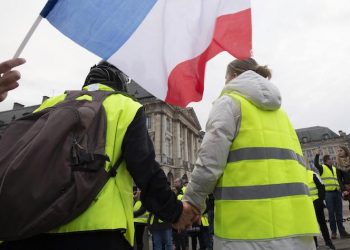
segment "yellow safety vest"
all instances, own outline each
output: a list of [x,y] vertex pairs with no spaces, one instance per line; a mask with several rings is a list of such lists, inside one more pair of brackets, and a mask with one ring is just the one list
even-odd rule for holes
[[178,194],[177,197],[178,200],[182,200],[184,194],[186,190],[186,187],[184,186],[181,188],[182,194]]
[[319,230],[312,201],[311,201],[307,184],[307,173],[298,138],[285,112],[280,109],[273,111],[265,111],[260,109],[241,96],[232,92],[223,93],[240,102],[241,112],[241,123],[239,131],[231,145],[227,163],[224,170],[223,174],[218,181],[214,194],[215,200],[214,232],[217,237],[233,240],[263,240],[306,235],[317,235]]
[[314,172],[310,170],[306,171],[308,172],[308,185],[310,193],[310,197],[312,200],[313,201],[319,198],[318,195],[318,190],[315,183],[313,178],[314,176]]
[[331,191],[340,190],[339,183],[337,177],[336,167],[332,166],[333,174],[332,172],[326,165],[322,165],[323,169],[323,174],[322,172],[321,178],[325,186],[325,190],[327,191]]
[[[147,211],[138,217],[134,217],[134,222],[138,223],[147,224],[148,222],[149,212]],[[134,207],[134,212],[140,209],[142,204],[139,200],[135,202]]]
[[[125,230],[124,236],[132,246],[133,245],[134,237],[133,206],[133,198],[132,179],[126,168],[125,160],[123,161],[117,170],[117,174],[114,178],[110,178],[89,208],[76,218],[70,222],[50,232],[55,233],[62,233],[88,231],[105,230],[121,229]],[[104,100],[103,105],[105,109],[107,118],[107,124],[105,152],[109,157],[110,161],[105,164],[106,171],[113,165],[122,154],[121,147],[127,128],[133,120],[137,112],[142,105],[131,98],[121,94],[116,94],[108,97]],[[45,108],[50,107],[64,100],[66,95],[62,95],[51,98],[44,102],[36,111],[39,111]],[[97,84],[98,90],[113,91],[113,89],[105,85]],[[91,100],[91,96],[85,95],[76,99],[78,100]],[[83,89],[89,90],[89,86]]]
[[202,226],[207,227],[209,226],[209,222],[208,219],[207,214],[203,214],[201,217],[201,222]]

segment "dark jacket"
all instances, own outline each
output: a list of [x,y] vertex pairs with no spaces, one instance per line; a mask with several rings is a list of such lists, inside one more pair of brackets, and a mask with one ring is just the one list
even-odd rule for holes
[[[137,187],[141,189],[141,201],[144,207],[150,212],[157,213],[157,214],[161,220],[173,223],[179,218],[182,212],[182,205],[181,201],[178,201],[175,193],[171,191],[170,187],[167,182],[165,174],[158,163],[155,160],[155,154],[153,144],[148,134],[146,123],[146,118],[143,107],[141,107],[136,114],[128,128],[123,141],[122,148],[123,156],[126,162],[127,168]],[[147,172],[144,168],[148,168]]]
[[345,191],[345,184],[346,184],[350,185],[350,171],[345,171],[338,169],[337,170],[337,174],[339,185],[340,185],[341,191]]
[[318,196],[319,198],[317,199],[324,200],[325,198],[325,188],[324,184],[322,184],[318,177],[317,177],[315,173],[313,176],[313,180],[315,184],[318,191]]

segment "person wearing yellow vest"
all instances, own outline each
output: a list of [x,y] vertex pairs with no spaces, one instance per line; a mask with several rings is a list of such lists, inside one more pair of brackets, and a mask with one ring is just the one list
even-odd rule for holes
[[134,214],[135,235],[136,250],[142,250],[143,248],[143,237],[146,226],[147,226],[149,213],[143,206],[140,200],[140,190],[138,189],[135,194],[134,197],[134,210],[133,208]]
[[[57,249],[73,250],[82,249],[92,250],[129,249],[133,245],[134,237],[133,204],[133,181],[141,190],[141,199],[142,203],[148,211],[153,212],[164,221],[171,223],[187,220],[185,211],[191,211],[189,207],[176,199],[176,195],[171,190],[168,184],[167,179],[163,171],[155,160],[155,154],[152,142],[147,132],[145,112],[141,104],[126,94],[126,84],[129,79],[118,69],[107,62],[103,61],[91,68],[82,89],[89,91],[117,91],[119,92],[108,96],[103,102],[107,119],[106,140],[105,151],[110,160],[105,167],[109,168],[122,156],[123,161],[119,166],[116,176],[110,178],[91,205],[80,215],[68,223],[57,228],[50,232],[19,241],[6,242],[1,245],[2,249],[34,249],[38,250]],[[51,107],[64,100],[66,95],[62,94],[45,101],[36,111]],[[85,95],[78,98],[90,100],[90,95]]]
[[[173,235],[174,242],[175,244],[175,248],[178,250],[186,250],[188,247],[188,235],[187,235],[185,230],[174,230]],[[184,185],[184,180],[181,178],[176,178],[174,182],[174,186],[176,190],[177,199],[180,200],[182,200],[186,188]]]
[[283,249],[306,250],[316,249],[312,236],[319,234],[319,230],[312,202],[310,198],[307,183],[307,172],[297,135],[286,114],[281,108],[281,96],[276,86],[270,82],[271,72],[266,66],[259,66],[254,59],[250,58],[245,60],[235,60],[227,66],[226,83],[221,95],[214,103],[207,122],[205,135],[198,153],[198,159],[185,193],[183,200],[203,212],[207,195],[213,192],[215,199],[214,222],[214,249],[238,249],[242,250],[263,249]]
[[338,181],[336,168],[333,165],[333,161],[329,155],[323,155],[323,162],[322,166],[319,162],[319,157],[322,152],[321,150],[318,150],[317,154],[315,155],[314,164],[318,170],[321,178],[325,186],[325,198],[332,235],[332,239],[337,239],[337,227],[341,238],[349,238],[350,236],[348,232],[346,232],[343,223],[342,198],[340,190],[339,182]]
[[[324,213],[324,209],[325,188],[318,174],[315,171],[319,172],[314,167],[313,170],[308,170],[308,184],[310,193],[310,197],[313,201],[315,211],[318,223],[325,243],[329,248],[335,250],[335,247],[330,237],[329,231],[326,222]],[[317,248],[318,246],[318,241],[316,236],[315,235],[314,239],[316,246]]]

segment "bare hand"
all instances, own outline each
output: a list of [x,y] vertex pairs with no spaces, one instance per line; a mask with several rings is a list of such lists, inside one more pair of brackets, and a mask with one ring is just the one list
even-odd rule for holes
[[173,227],[179,231],[187,229],[191,227],[194,221],[195,222],[200,222],[200,214],[198,209],[193,206],[189,203],[185,201],[183,201],[183,210],[181,215],[177,223],[173,224]]
[[343,193],[343,196],[345,196],[349,195],[349,192],[347,191],[343,191],[342,195]]
[[21,58],[16,58],[0,63],[0,102],[4,100],[7,96],[7,92],[18,87],[18,83],[17,82],[20,78],[21,77],[19,72],[15,70],[11,70],[15,67],[23,64],[26,62],[25,59]]

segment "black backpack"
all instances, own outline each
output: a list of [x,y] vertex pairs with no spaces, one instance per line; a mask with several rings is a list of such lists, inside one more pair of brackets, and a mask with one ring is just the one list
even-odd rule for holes
[[[5,131],[0,143],[0,240],[16,240],[47,232],[72,220],[88,208],[110,177],[116,175],[116,170],[122,159],[118,159],[117,163],[107,172],[104,167],[108,157],[105,153],[106,128],[107,122],[106,115],[102,102],[108,96],[118,92],[94,91],[69,91],[64,101],[54,106],[21,118],[11,123]],[[76,100],[76,98],[83,95],[92,96],[92,101],[84,100]]]

